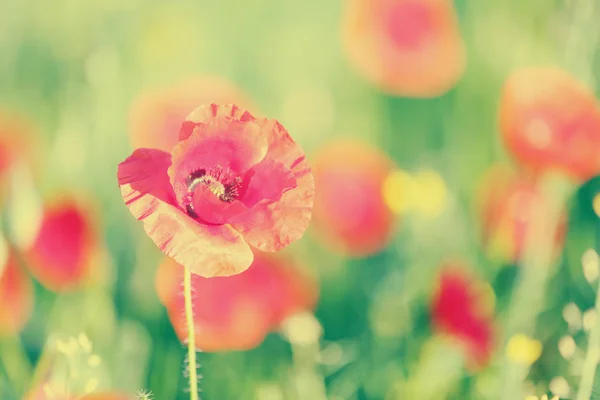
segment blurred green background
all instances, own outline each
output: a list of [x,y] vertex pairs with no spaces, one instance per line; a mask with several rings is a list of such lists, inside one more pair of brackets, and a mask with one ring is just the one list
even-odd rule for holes
[[[496,313],[501,325],[518,270],[512,265],[490,259],[482,249],[474,200],[484,170],[500,161],[511,162],[498,133],[497,110],[500,89],[506,75],[517,66],[559,63],[598,91],[593,75],[600,65],[596,46],[600,8],[591,1],[494,1],[456,0],[455,4],[467,53],[467,69],[458,84],[444,95],[427,100],[384,95],[356,72],[344,54],[340,26],[345,2],[308,0],[299,2],[266,0],[177,1],[108,0],[95,2],[75,0],[39,1],[3,0],[0,5],[0,106],[25,116],[36,128],[41,168],[34,185],[39,196],[75,190],[88,191],[99,204],[100,230],[108,250],[105,273],[110,279],[81,291],[58,295],[35,283],[35,312],[20,336],[0,340],[0,398],[9,400],[20,397],[19,385],[13,388],[12,373],[29,378],[28,368],[38,363],[48,342],[86,333],[103,363],[82,384],[95,377],[98,389],[117,389],[132,394],[141,389],[151,390],[155,399],[189,399],[183,367],[185,352],[155,294],[154,274],[162,256],[123,204],[116,178],[116,166],[130,154],[128,115],[132,104],[146,90],[167,87],[193,76],[216,75],[233,82],[255,105],[255,114],[278,119],[311,157],[325,143],[337,137],[358,137],[383,149],[400,168],[413,174],[424,169],[436,171],[446,184],[441,196],[442,210],[433,216],[404,213],[391,243],[382,253],[360,259],[346,259],[324,248],[310,232],[289,250],[320,277],[320,301],[315,312],[323,333],[318,348],[295,348],[279,334],[271,334],[259,348],[250,351],[199,355],[203,399],[394,399],[394,386],[409,379],[431,334],[427,306],[432,276],[443,259],[457,257],[466,260],[491,284],[496,294]],[[546,289],[547,304],[537,318],[534,337],[544,343],[543,353],[525,378],[537,396],[550,391],[557,377],[563,377],[570,389],[566,398],[574,398],[587,341],[584,330],[570,331],[562,309],[574,302],[582,313],[594,306],[595,290],[582,275],[581,258],[587,249],[597,248],[599,223],[591,203],[600,189],[600,180],[585,183],[569,201],[569,231],[560,264]],[[497,399],[501,392],[502,345],[499,359],[477,373],[463,373],[442,399]],[[578,346],[577,356],[566,360],[558,350],[559,339],[571,333]]]

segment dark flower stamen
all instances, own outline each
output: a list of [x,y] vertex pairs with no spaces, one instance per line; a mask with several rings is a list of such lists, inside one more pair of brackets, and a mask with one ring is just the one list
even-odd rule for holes
[[242,183],[242,179],[219,165],[209,169],[198,169],[189,174],[187,179],[188,191],[188,198],[186,202],[186,211],[192,217],[197,218],[198,216],[193,208],[193,204],[192,198],[195,187],[199,184],[203,184],[218,198],[222,201],[229,203],[238,198],[240,188]]

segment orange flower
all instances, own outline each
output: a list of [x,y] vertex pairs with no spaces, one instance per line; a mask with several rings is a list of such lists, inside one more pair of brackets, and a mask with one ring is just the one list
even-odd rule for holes
[[[486,173],[481,187],[479,208],[483,231],[483,239],[489,252],[494,256],[498,256],[502,261],[516,262],[522,254],[526,239],[533,210],[546,207],[546,202],[532,180],[524,176],[517,175],[512,169],[503,165],[498,165]],[[566,216],[563,215],[556,233],[555,254],[561,249],[566,231]]]
[[56,199],[45,206],[40,229],[32,245],[24,252],[31,274],[46,287],[51,290],[58,291],[71,289],[81,284],[88,276],[95,252],[98,248],[98,238],[95,228],[96,224],[93,215],[95,209],[90,202],[70,197]]
[[317,188],[313,213],[314,226],[325,242],[330,244],[335,249],[347,255],[359,257],[375,253],[383,249],[387,243],[393,226],[393,214],[383,199],[382,188],[385,179],[393,167],[392,161],[378,149],[360,141],[346,140],[337,140],[321,148],[314,160],[313,171]]
[[7,249],[6,260],[0,260],[0,335],[14,334],[20,331],[30,318],[33,308],[33,285],[28,275],[24,273],[18,264],[16,257],[12,250]]
[[416,97],[428,97],[439,96],[454,86],[463,73],[466,64],[464,45],[458,27],[457,17],[451,0],[348,0],[343,27],[344,42],[347,53],[358,69],[371,81],[385,91],[397,95]]
[[[259,345],[270,331],[278,327],[284,319],[297,312],[313,308],[317,300],[317,288],[313,279],[281,257],[256,251],[253,264],[245,271],[239,274],[227,277],[204,278],[197,275],[192,275],[193,306],[197,349],[204,351],[225,351],[250,349]],[[183,341],[187,336],[182,285],[183,277],[183,267],[167,257],[157,270],[156,285],[159,298],[166,307],[171,321],[178,336]]]
[[22,117],[16,115],[5,111],[0,113],[0,199],[2,199],[4,193],[5,179],[7,174],[12,167],[20,161],[24,161],[34,168],[37,161],[37,151],[38,147],[32,136],[33,127]]
[[198,105],[211,103],[222,104],[236,104],[245,109],[250,105],[244,94],[231,83],[222,78],[214,76],[202,76],[186,80],[172,87],[154,90],[138,98],[134,103],[130,112],[130,140],[133,148],[152,148],[170,152],[179,140],[179,134],[182,123],[186,118]]
[[598,174],[600,169],[600,107],[591,90],[577,81],[565,71],[555,67],[530,67],[514,71],[506,80],[501,97],[499,114],[501,131],[506,145],[520,163],[537,172],[550,169],[560,170],[580,180],[586,180]]

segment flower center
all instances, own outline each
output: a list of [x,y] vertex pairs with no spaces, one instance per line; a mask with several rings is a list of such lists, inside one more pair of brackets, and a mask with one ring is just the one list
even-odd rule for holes
[[198,169],[189,174],[187,179],[188,193],[188,200],[186,206],[188,214],[195,218],[199,217],[193,208],[193,203],[192,199],[195,189],[199,184],[203,185],[214,195],[220,200],[227,203],[231,203],[239,197],[239,190],[242,183],[242,179],[219,165],[209,169]]

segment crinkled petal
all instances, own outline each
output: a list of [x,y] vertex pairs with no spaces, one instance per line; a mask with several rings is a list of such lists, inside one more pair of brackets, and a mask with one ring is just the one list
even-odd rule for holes
[[256,119],[247,111],[238,107],[233,104],[223,105],[211,104],[198,107],[190,113],[182,125],[179,136],[179,141],[188,139],[199,125],[208,125],[215,121],[215,119],[225,117],[232,120],[236,120],[244,122],[250,122]]
[[179,263],[187,266],[196,274],[206,277],[233,275],[247,269],[253,259],[252,252],[240,234],[227,225],[217,226],[202,225],[174,206],[174,194],[169,184],[167,172],[170,162],[168,154],[158,150],[138,149],[125,161],[119,165],[118,176],[123,197],[132,214],[139,220],[143,221],[145,231],[160,249]]
[[228,117],[222,117],[211,121],[209,125],[201,124],[196,127],[192,136],[182,141],[172,150],[172,165],[168,172],[178,200],[181,205],[184,197],[188,194],[189,183],[188,178],[191,173],[200,170],[210,171],[211,168],[220,167],[237,176],[243,176],[247,170],[261,161],[267,152],[267,139],[262,135],[260,127],[251,122],[243,122],[232,120]]
[[232,220],[237,215],[248,210],[247,209],[242,202],[236,200],[232,202],[224,202],[214,195],[206,186],[199,185],[194,189],[193,204],[194,211],[199,219],[210,224],[224,224]]
[[[310,221],[314,199],[315,190],[313,177],[303,151],[291,138],[283,126],[276,121],[263,119],[257,122],[268,139],[269,147],[267,154],[262,162],[254,168],[258,177],[253,178],[257,185],[264,185],[262,191],[257,188],[250,190],[253,185],[249,185],[246,195],[250,197],[247,205],[256,202],[251,210],[238,216],[232,223],[233,227],[244,235],[247,242],[260,250],[270,252],[280,250],[301,237]],[[281,197],[277,197],[277,189],[281,190]],[[290,186],[292,176],[296,185]],[[266,196],[256,203],[260,195]],[[258,175],[260,171],[262,178]]]

